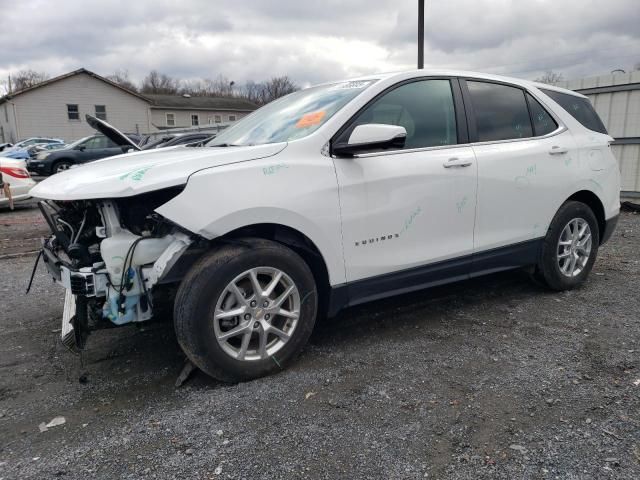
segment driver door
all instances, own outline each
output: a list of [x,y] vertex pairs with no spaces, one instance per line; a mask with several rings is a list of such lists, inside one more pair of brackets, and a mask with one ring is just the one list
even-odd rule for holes
[[477,167],[473,150],[467,144],[467,133],[458,80],[449,78],[433,79],[419,79],[400,84],[373,100],[334,137],[333,144],[346,142],[356,126],[369,123],[399,125],[406,129],[407,135],[404,148],[393,150],[368,151],[346,159],[333,156],[339,185],[346,273],[351,304],[435,284],[444,279],[467,278],[469,263],[454,259],[472,254],[474,221],[476,206]]

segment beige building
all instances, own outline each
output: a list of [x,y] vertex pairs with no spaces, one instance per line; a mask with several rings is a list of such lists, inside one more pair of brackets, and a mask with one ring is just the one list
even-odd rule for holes
[[147,94],[146,96],[151,102],[151,120],[152,126],[158,129],[212,125],[218,126],[233,123],[257,108],[255,104],[246,100],[237,98],[223,98],[182,95],[161,95]]
[[256,109],[256,105],[242,99],[232,98],[193,97],[174,95],[143,95],[125,88],[83,68],[51,79],[34,86],[0,97],[0,143],[17,141],[31,137],[46,137],[59,138],[69,142],[96,133],[85,121],[85,114],[90,114],[105,120],[124,133],[149,133],[169,128],[215,125],[227,125]]
[[576,91],[588,97],[605,125],[610,135],[616,139],[611,148],[618,161],[621,173],[621,188],[623,197],[640,197],[640,71],[620,72],[604,75],[560,82],[555,85]]

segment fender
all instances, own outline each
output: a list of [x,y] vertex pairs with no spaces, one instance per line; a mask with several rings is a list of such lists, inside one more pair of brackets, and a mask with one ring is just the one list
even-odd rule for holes
[[320,155],[300,161],[285,149],[282,153],[269,158],[211,168],[194,173],[181,193],[167,203],[156,209],[157,213],[186,229],[209,240],[215,239],[240,228],[257,224],[276,224],[291,228],[305,235],[316,245],[326,264],[331,285],[344,284],[346,280],[342,246],[341,219],[336,175],[331,159]]

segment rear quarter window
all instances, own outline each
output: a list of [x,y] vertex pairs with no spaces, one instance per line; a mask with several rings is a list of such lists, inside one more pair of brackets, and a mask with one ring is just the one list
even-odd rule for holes
[[593,107],[588,99],[569,94],[551,90],[541,89],[544,93],[556,102],[586,128],[604,134],[608,134],[607,130]]

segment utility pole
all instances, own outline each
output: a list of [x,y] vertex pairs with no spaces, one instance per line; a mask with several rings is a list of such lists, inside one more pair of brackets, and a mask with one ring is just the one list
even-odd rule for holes
[[425,0],[418,0],[418,69],[424,69],[424,14]]

